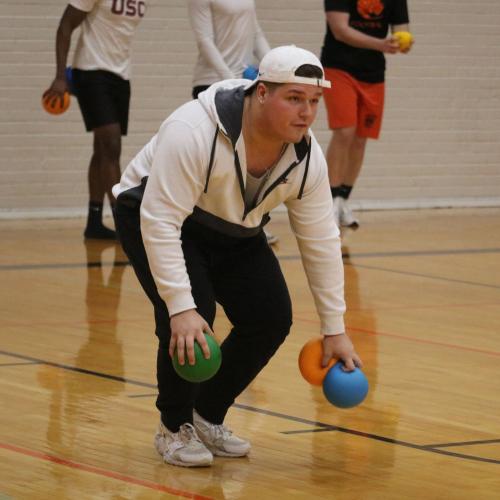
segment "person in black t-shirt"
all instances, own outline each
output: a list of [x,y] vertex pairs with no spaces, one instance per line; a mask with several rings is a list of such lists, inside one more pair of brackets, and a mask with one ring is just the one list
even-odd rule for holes
[[390,26],[392,33],[409,30],[409,24],[407,0],[324,0],[327,25],[321,57],[326,76],[332,83],[332,88],[323,92],[328,115],[329,126],[333,131],[326,155],[337,224],[357,229],[359,222],[346,202],[361,169],[368,138],[377,139],[380,132],[384,103],[385,53],[394,54],[398,52],[407,53],[411,48],[412,41],[407,48],[400,48],[398,41],[393,35],[387,37]]

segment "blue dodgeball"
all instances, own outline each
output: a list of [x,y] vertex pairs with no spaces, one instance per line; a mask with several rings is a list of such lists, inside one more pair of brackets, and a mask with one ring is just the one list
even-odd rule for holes
[[258,68],[252,65],[251,65],[247,67],[246,67],[242,75],[244,79],[253,80],[257,78],[258,74]]
[[340,408],[350,408],[359,405],[365,398],[368,392],[369,386],[368,381],[364,373],[358,368],[351,372],[344,371],[342,362],[337,362],[327,373],[323,382],[323,392],[328,401],[333,405]]

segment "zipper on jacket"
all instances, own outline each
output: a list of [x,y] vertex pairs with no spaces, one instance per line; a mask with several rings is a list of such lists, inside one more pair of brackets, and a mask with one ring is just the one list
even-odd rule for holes
[[208,169],[205,186],[204,189],[204,193],[207,193],[209,181],[213,166],[214,162],[216,146],[219,130],[219,126],[217,123],[212,145],[209,162]]
[[[277,187],[290,173],[296,166],[300,164],[302,160],[296,160],[274,181],[264,193],[261,199],[255,206],[248,210],[245,206],[245,208],[242,221],[244,220],[249,213],[260,205],[271,191]],[[307,174],[307,170],[308,162],[307,162],[303,180],[302,179],[301,188],[305,183],[305,178]],[[302,193],[299,190],[299,200]]]
[[[249,209],[246,207],[245,200],[245,188],[239,156],[233,144],[234,158],[234,164],[237,175],[244,208],[242,219],[243,222],[249,213],[260,205],[272,190],[276,188],[289,174],[294,168],[302,162],[303,158],[295,161],[274,181],[264,193],[260,201],[253,207]],[[217,123],[212,145],[204,191],[207,194],[209,181],[213,168],[215,157],[216,145],[219,132],[221,130]],[[311,141],[308,146],[304,176],[301,182],[301,186],[299,190],[298,199],[301,199],[306,181],[308,172],[311,153]]]
[[[278,177],[269,187],[264,193],[260,202],[256,204],[256,207],[261,204],[268,194],[280,184],[281,184],[282,180],[286,178],[289,174],[296,166],[300,164],[303,159],[301,160],[297,160],[290,165],[285,172]],[[310,142],[308,149],[306,160],[305,169],[303,177],[297,198],[301,200],[307,178],[311,153],[311,144]]]

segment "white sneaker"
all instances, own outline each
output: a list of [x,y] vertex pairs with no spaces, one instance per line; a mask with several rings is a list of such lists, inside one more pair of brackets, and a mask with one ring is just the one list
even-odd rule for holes
[[264,230],[268,244],[271,245],[276,244],[279,240],[279,238],[275,235],[266,230]]
[[333,198],[333,214],[335,222],[338,228],[340,228],[340,218],[341,208],[342,198],[339,196],[337,196]]
[[213,461],[213,455],[200,440],[193,425],[189,423],[181,425],[177,433],[172,433],[160,422],[155,438],[154,444],[156,449],[165,462],[175,465],[187,467],[198,467],[211,465]]
[[354,215],[351,208],[348,204],[347,200],[340,197],[339,198],[341,201],[339,207],[340,208],[339,215],[340,226],[349,227],[356,230],[359,226],[359,221]]
[[226,426],[213,424],[209,422],[202,417],[194,410],[193,415],[194,425],[201,439],[208,449],[216,456],[235,457],[240,457],[245,456],[249,453],[251,446],[249,442],[234,435]]

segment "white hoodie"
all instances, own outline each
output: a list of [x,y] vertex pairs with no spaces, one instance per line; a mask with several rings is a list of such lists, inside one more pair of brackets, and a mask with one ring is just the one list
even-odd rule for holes
[[286,205],[292,230],[296,237],[305,270],[321,322],[321,334],[339,334],[344,332],[343,315],[345,311],[343,269],[339,231],[335,224],[326,163],[321,149],[311,132],[299,144],[290,144],[274,169],[254,209],[245,211],[244,194],[246,178],[246,157],[241,125],[245,80],[226,80],[213,85],[194,100],[180,107],[165,120],[157,133],[129,164],[123,174],[120,183],[114,186],[113,193],[119,203],[140,207],[142,235],[152,273],[160,295],[165,302],[171,315],[196,307],[192,294],[182,250],[180,237],[182,224],[188,216],[217,231],[237,237],[246,237],[256,234],[269,218],[268,213],[282,203]]

